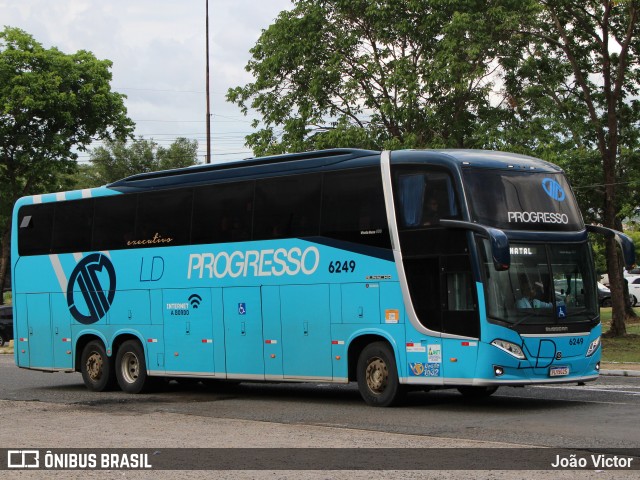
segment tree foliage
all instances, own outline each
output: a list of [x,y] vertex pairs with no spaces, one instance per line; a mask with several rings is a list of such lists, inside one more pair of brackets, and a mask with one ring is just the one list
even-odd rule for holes
[[190,166],[197,164],[197,141],[184,138],[178,138],[167,148],[160,146],[152,140],[139,138],[129,142],[119,140],[107,141],[104,146],[99,147],[91,151],[90,164],[80,167],[76,188],[94,187],[110,183],[128,176],[140,173]]
[[[563,166],[573,184],[586,220],[621,229],[621,219],[640,204],[638,155],[640,103],[638,97],[640,74],[639,0],[588,0],[577,3],[571,0],[294,0],[294,9],[282,13],[257,41],[246,69],[254,75],[254,82],[229,90],[227,98],[247,112],[251,107],[263,117],[253,125],[257,130],[246,139],[256,155],[341,146],[372,148],[453,147],[487,148],[533,154]],[[614,303],[612,334],[624,334],[622,271],[613,241],[608,241],[606,250]]]
[[[590,0],[578,3],[568,0],[545,0],[537,2],[538,13],[523,24],[518,39],[523,53],[506,72],[506,85],[513,102],[514,115],[528,121],[532,118],[543,122],[555,137],[555,155],[566,168],[586,203],[586,214],[608,228],[622,229],[622,217],[638,204],[638,173],[637,158],[640,105],[638,98],[640,79],[640,47],[639,2],[635,0],[620,1]],[[625,334],[622,268],[614,240],[606,240],[607,263],[614,309],[610,334],[619,336]]]
[[228,99],[246,111],[250,108],[257,110],[262,117],[259,130],[246,139],[256,155],[302,150],[357,141],[353,146],[380,147],[468,147],[479,146],[474,140],[476,131],[483,122],[491,121],[496,109],[490,98],[496,63],[514,28],[521,1],[468,0],[453,2],[446,0],[296,0],[294,10],[282,12],[274,24],[265,30],[251,52],[253,57],[246,67],[255,77],[255,82],[229,90]]
[[132,131],[133,122],[127,117],[122,95],[111,90],[111,61],[97,59],[92,53],[85,51],[66,54],[55,48],[46,49],[26,32],[15,28],[5,27],[0,33],[0,225],[2,248],[0,263],[0,287],[4,280],[8,265],[12,206],[20,196],[61,189],[61,174],[76,170],[76,151],[81,151],[96,138],[126,137]]

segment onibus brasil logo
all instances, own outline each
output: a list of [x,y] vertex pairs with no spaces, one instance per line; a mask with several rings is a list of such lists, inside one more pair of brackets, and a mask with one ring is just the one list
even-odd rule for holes
[[[67,301],[70,312],[77,321],[83,324],[92,324],[104,317],[113,303],[116,287],[116,277],[113,265],[105,254],[95,253],[85,257],[77,264],[72,273],[67,286]],[[108,280],[108,284],[103,284],[104,280]]]

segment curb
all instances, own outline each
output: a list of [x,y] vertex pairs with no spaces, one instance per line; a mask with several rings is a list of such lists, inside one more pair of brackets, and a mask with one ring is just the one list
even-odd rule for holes
[[635,377],[640,377],[640,371],[634,370],[601,370],[599,375],[608,376],[614,376]]

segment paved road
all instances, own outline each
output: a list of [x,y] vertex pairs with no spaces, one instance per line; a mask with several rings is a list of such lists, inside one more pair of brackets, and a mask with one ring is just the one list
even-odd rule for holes
[[571,385],[547,387],[502,388],[489,399],[470,403],[455,391],[416,392],[410,395],[406,404],[402,408],[380,409],[367,407],[360,398],[355,385],[273,384],[245,384],[223,391],[208,389],[199,384],[187,386],[172,382],[158,392],[141,395],[130,395],[119,392],[93,393],[86,390],[79,374],[45,373],[19,369],[14,365],[12,356],[0,355],[1,400],[34,401],[76,406],[81,409],[115,415],[124,410],[144,414],[155,412],[189,415],[204,419],[246,420],[285,425],[324,426],[427,437],[502,442],[518,445],[587,448],[640,448],[640,377],[602,377],[596,382],[581,386]]

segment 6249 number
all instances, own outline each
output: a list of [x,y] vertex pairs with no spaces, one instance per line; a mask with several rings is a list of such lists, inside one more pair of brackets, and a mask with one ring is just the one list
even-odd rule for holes
[[356,262],[353,260],[347,260],[343,261],[334,261],[330,262],[328,269],[329,273],[345,273],[354,272],[356,267]]

